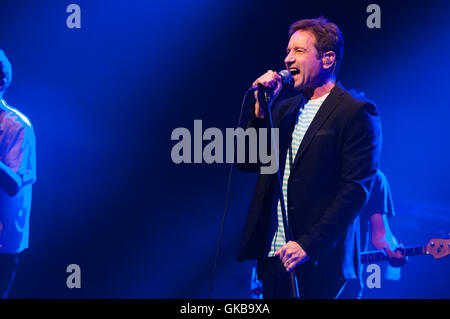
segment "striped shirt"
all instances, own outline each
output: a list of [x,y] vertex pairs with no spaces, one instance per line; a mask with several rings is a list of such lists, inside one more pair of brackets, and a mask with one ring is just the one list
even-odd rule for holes
[[[292,134],[292,142],[287,152],[286,162],[284,172],[282,183],[283,197],[285,205],[287,205],[287,194],[288,180],[290,175],[291,163],[293,163],[298,150],[304,136],[307,130],[323,102],[329,94],[329,93],[317,99],[307,101],[303,100],[297,118],[294,130]],[[278,222],[277,229],[272,240],[271,249],[268,256],[274,256],[275,254],[286,242],[281,206],[281,202],[279,199],[277,207],[277,218]]]

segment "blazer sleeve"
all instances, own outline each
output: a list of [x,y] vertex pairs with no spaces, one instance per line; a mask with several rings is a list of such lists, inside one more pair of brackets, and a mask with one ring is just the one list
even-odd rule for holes
[[[257,140],[256,145],[245,144],[246,159],[244,163],[237,162],[237,168],[242,171],[251,172],[255,172],[259,170],[261,174],[276,174],[278,170],[279,153],[281,147],[280,143],[282,138],[280,128],[281,123],[290,111],[299,111],[291,108],[298,107],[302,97],[301,94],[290,98],[278,101],[276,99],[270,107],[272,122],[271,124],[269,112],[266,112],[266,116],[262,119],[255,116],[254,104],[255,100],[251,100],[250,112],[247,124],[246,129],[252,128],[256,130]],[[253,162],[249,161],[249,149],[252,149],[257,155],[257,160]],[[274,129],[272,131],[272,123]],[[259,149],[263,147],[266,149]]]
[[378,112],[374,104],[366,102],[360,107],[349,120],[344,128],[341,152],[341,168],[339,186],[336,196],[321,218],[304,234],[295,240],[303,248],[310,258],[316,260],[337,242],[339,238],[344,235],[346,230],[368,199],[375,178],[380,156],[382,138],[381,133],[381,124]]

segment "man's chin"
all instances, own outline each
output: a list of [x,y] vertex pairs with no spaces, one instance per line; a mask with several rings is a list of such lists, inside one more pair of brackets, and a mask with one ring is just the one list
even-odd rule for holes
[[301,83],[298,84],[296,83],[295,82],[292,88],[292,89],[296,91],[300,91],[304,89],[304,85]]

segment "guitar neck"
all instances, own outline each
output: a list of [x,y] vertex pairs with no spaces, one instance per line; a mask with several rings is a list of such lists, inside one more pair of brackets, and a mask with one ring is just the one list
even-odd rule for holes
[[[364,263],[369,263],[382,261],[387,260],[387,256],[385,255],[383,251],[368,251],[370,252],[365,252],[360,254],[361,258],[361,263],[366,264]],[[413,256],[417,255],[426,254],[426,246],[414,246],[416,247],[399,248],[402,252],[404,256]]]

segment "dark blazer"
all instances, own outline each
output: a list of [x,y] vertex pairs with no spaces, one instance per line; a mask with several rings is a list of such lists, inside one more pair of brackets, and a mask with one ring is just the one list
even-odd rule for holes
[[[295,157],[288,182],[288,196],[286,206],[289,223],[290,239],[297,241],[311,259],[307,262],[297,267],[296,271],[311,269],[319,269],[333,277],[354,278],[357,272],[359,260],[359,227],[358,212],[368,199],[378,165],[381,147],[381,125],[378,111],[375,105],[363,97],[346,90],[338,82],[322,104],[306,133]],[[240,245],[238,259],[242,261],[248,259],[259,259],[267,255],[276,226],[276,207],[279,197],[277,174],[260,174],[255,187]],[[303,96],[300,95],[275,103],[272,109],[273,125],[279,129],[279,169],[282,178],[288,149],[291,142],[292,134]],[[268,127],[268,115],[263,119],[256,118],[252,113],[247,127]],[[238,164],[238,169],[246,171],[258,171],[259,164]]]

